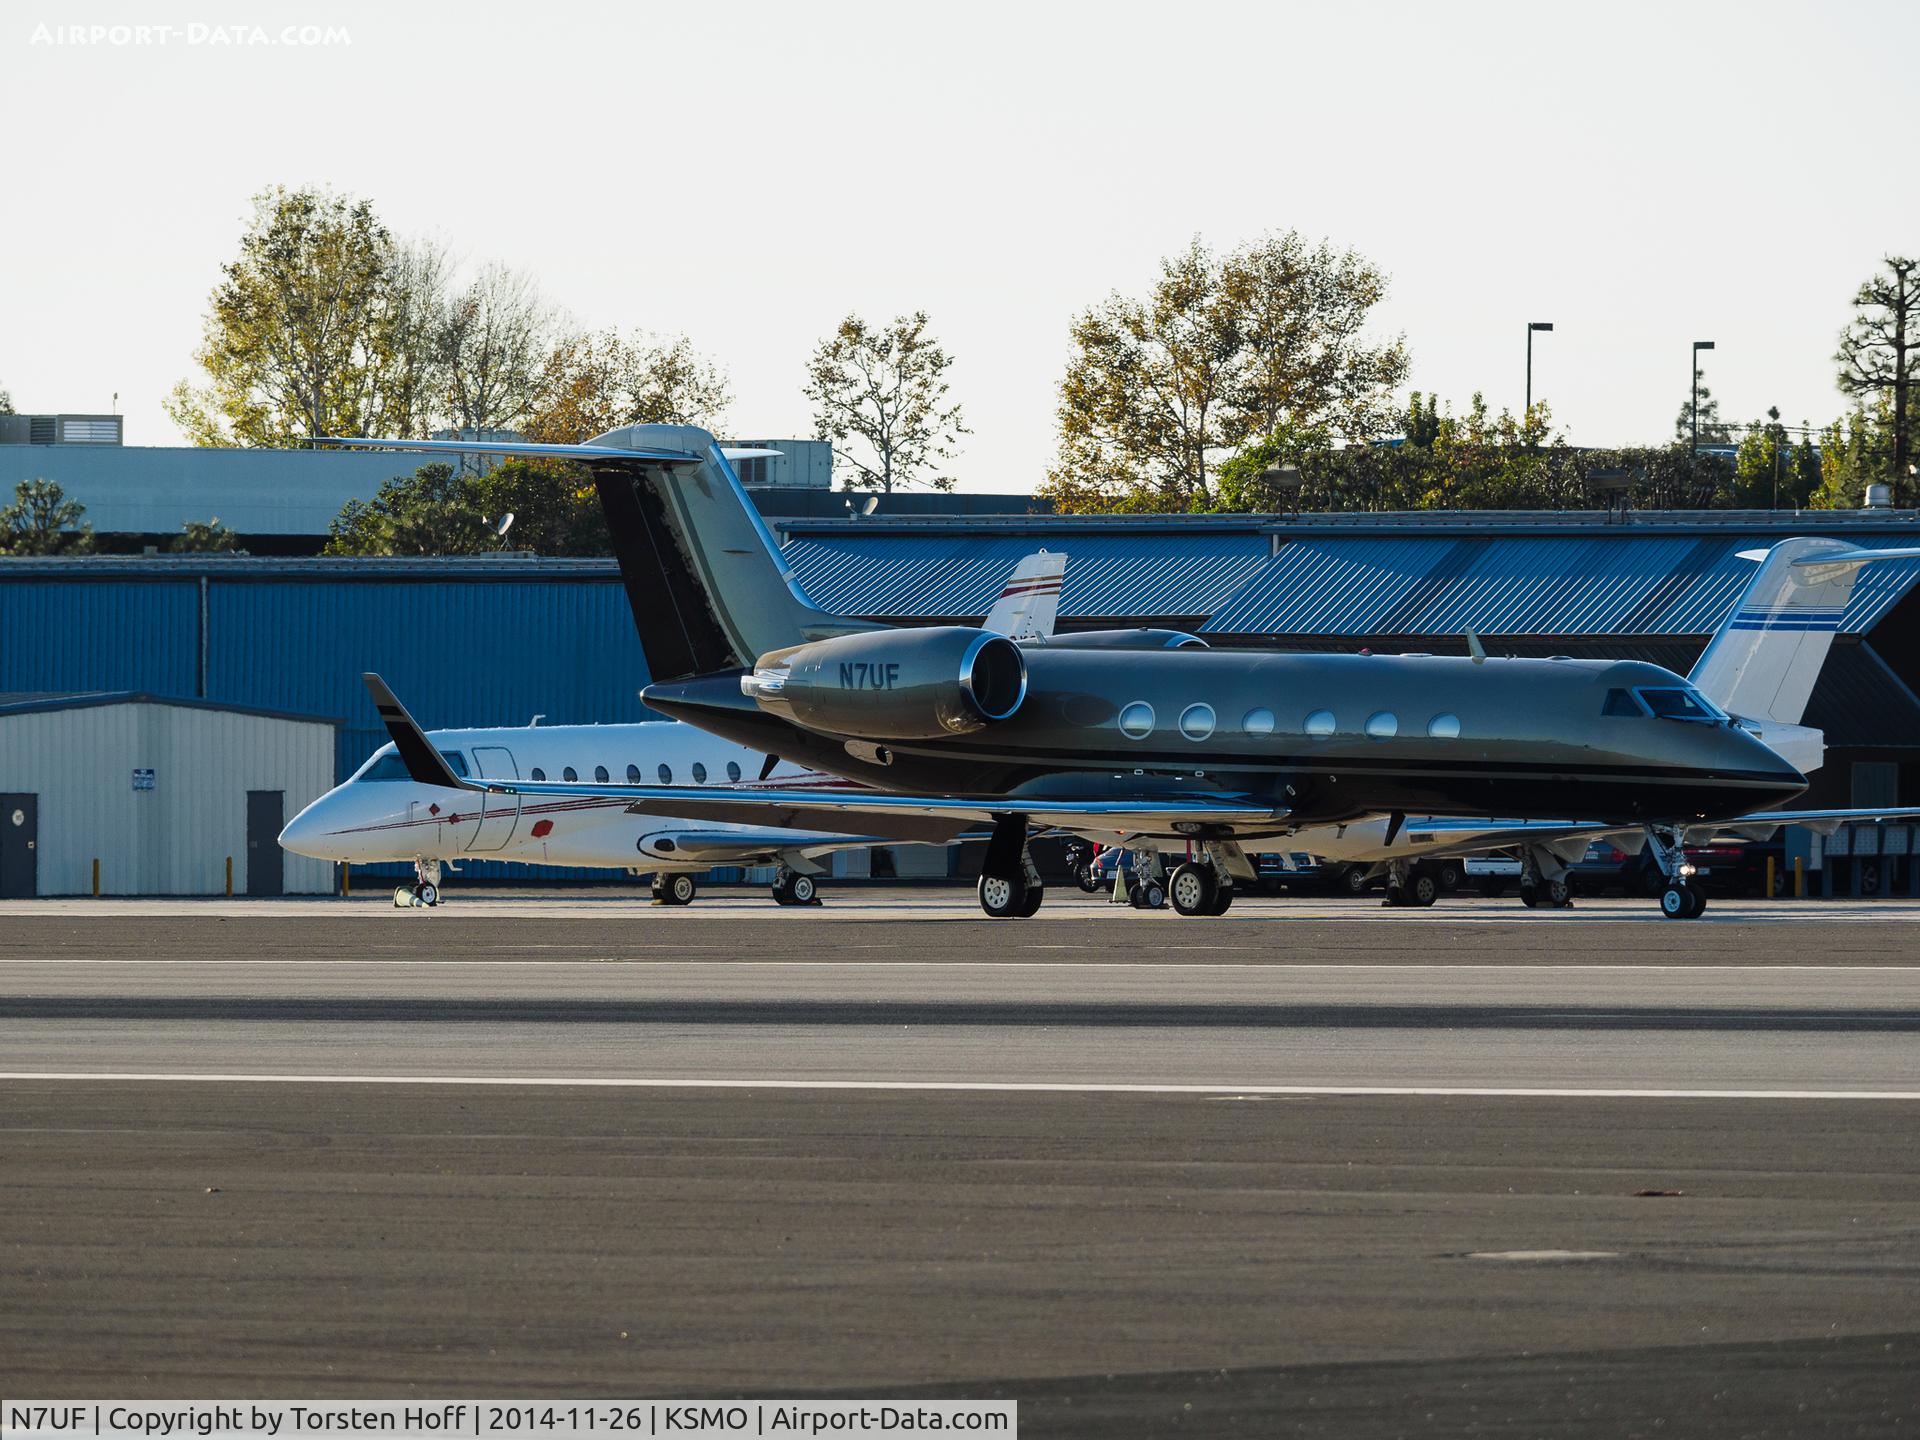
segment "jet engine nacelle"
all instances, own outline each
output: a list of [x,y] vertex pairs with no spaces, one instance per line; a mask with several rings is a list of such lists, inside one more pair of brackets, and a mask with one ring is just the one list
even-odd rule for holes
[[873,740],[931,739],[971,732],[1013,716],[1027,692],[1027,668],[1019,647],[1004,636],[969,627],[934,627],[867,632],[838,636],[763,656],[752,674],[741,678],[742,691],[764,710],[815,730]]

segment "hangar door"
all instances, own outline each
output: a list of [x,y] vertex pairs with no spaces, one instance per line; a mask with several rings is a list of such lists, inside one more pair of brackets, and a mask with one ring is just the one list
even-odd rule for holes
[[284,854],[278,842],[279,833],[284,826],[284,791],[251,791],[247,791],[247,852],[246,893],[250,896],[281,896],[284,892]]
[[37,794],[0,794],[0,898],[31,898],[37,894],[36,866],[37,854]]

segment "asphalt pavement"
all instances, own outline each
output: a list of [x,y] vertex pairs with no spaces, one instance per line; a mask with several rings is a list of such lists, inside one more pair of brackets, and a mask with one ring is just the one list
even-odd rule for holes
[[1019,1398],[1029,1434],[1907,1433],[1920,1417],[1920,948],[1901,906],[1727,907],[1682,925],[1619,904],[1537,916],[1482,902],[1407,913],[1258,902],[1211,921],[1051,903],[1052,923],[994,924],[913,894],[871,894],[801,914],[725,897],[681,912],[535,896],[418,915],[363,902],[12,908],[0,918],[0,1391],[12,1396],[921,1394]]

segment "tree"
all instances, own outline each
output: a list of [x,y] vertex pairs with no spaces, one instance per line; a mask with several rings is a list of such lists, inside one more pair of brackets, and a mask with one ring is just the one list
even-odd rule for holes
[[255,197],[253,219],[212,298],[197,359],[207,378],[202,387],[180,382],[167,401],[167,412],[197,445],[290,446],[323,434],[422,434],[431,384],[422,370],[429,364],[431,293],[441,269],[428,251],[401,252],[368,203],[310,189],[289,192],[278,187]]
[[321,554],[343,556],[465,555],[497,550],[500,544],[483,514],[472,504],[471,477],[459,475],[444,461],[421,465],[412,476],[400,476],[385,482],[373,501],[350,500],[330,527],[330,537]]
[[580,334],[564,338],[543,360],[525,427],[529,439],[545,443],[577,443],[620,426],[645,423],[697,425],[717,429],[732,398],[724,371],[696,353],[686,336],[663,339],[638,335],[625,339],[612,329],[595,334]]
[[449,415],[455,430],[475,432],[521,428],[538,398],[543,364],[552,347],[553,311],[529,276],[491,263],[449,301],[441,320],[440,351],[445,370]]
[[1700,371],[1695,371],[1696,390],[1682,402],[1675,421],[1675,441],[1691,448],[1695,434],[1695,418],[1697,405],[1698,440],[1702,444],[1725,445],[1733,442],[1733,428],[1722,419],[1718,402],[1707,385],[1699,379]]
[[1372,344],[1362,337],[1366,321],[1385,293],[1385,276],[1355,252],[1308,244],[1286,231],[1218,257],[1198,237],[1180,254],[1163,259],[1159,276],[1144,301],[1115,294],[1075,319],[1070,331],[1073,354],[1059,394],[1059,456],[1042,491],[1064,509],[1205,510],[1216,500],[1213,470],[1222,452],[1257,443],[1268,435],[1323,431],[1355,441],[1369,440],[1389,425],[1391,397],[1407,375],[1407,351],[1398,337]]
[[511,548],[558,556],[603,556],[611,554],[611,543],[599,499],[591,479],[581,467],[512,459],[470,479],[465,490],[471,508],[494,525],[509,512],[516,517],[506,542]]
[[1910,480],[1913,387],[1920,362],[1920,261],[1892,256],[1884,258],[1885,271],[1862,283],[1854,298],[1855,319],[1842,331],[1836,355],[1839,389],[1857,398],[1890,394],[1891,457],[1887,472],[1881,477],[1892,481],[1896,506]]
[[[937,490],[952,490],[954,477],[937,473],[942,463],[957,455],[959,438],[969,433],[960,404],[948,402],[951,356],[927,332],[927,313],[917,312],[879,328],[850,313],[810,356],[804,393],[814,406],[814,422],[819,435],[834,442],[835,463],[845,468],[845,489],[862,484],[887,493],[919,483]],[[848,440],[859,440],[865,453],[845,448]]]
[[10,393],[4,387],[0,387],[0,415],[13,414],[13,403]]
[[94,542],[92,526],[81,521],[86,507],[79,502],[67,500],[59,484],[43,478],[31,478],[17,483],[13,504],[0,508],[0,554],[19,556],[53,556],[91,553]]
[[231,528],[222,524],[217,516],[207,521],[188,521],[183,523],[181,534],[173,539],[168,549],[174,553],[231,553],[237,550],[237,539]]

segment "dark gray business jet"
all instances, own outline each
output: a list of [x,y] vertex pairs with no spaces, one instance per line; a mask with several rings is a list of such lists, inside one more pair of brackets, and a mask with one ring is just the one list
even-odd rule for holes
[[[1202,857],[1175,870],[1168,887],[1182,913],[1221,914],[1249,869],[1248,846],[1320,827],[1385,819],[1384,844],[1390,850],[1409,816],[1440,817],[1472,832],[1455,850],[1561,843],[1622,831],[1644,838],[1668,878],[1662,912],[1688,919],[1705,908],[1684,861],[1687,829],[1704,824],[1777,825],[1806,777],[1760,737],[1764,726],[1730,715],[1685,677],[1643,662],[1497,658],[1440,656],[1288,653],[1210,648],[1191,634],[1146,630],[1087,632],[1026,644],[971,626],[895,628],[823,611],[805,595],[712,436],[697,427],[648,425],[620,428],[581,445],[340,440],[331,443],[556,457],[586,465],[596,482],[653,682],[641,693],[649,707],[738,743],[858,782],[839,794],[771,787],[663,787],[479,781],[451,775],[389,691],[368,677],[399,750],[420,778],[456,788],[564,795],[631,795],[636,811],[844,830],[909,838],[930,818],[992,824],[978,891],[990,917],[1033,915],[1044,893],[1026,844],[1036,829],[1056,828],[1147,848],[1190,846]],[[1837,618],[1815,587],[1787,616],[1759,612],[1758,629]],[[1861,562],[1891,554],[1843,549],[1789,562],[1852,576]]]

